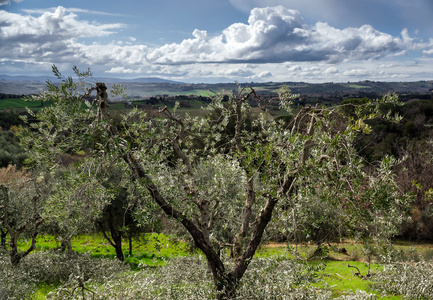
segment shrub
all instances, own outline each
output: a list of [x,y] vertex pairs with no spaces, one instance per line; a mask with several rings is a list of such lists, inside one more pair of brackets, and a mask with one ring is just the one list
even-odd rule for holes
[[377,299],[377,296],[373,294],[365,292],[365,291],[358,290],[355,292],[350,292],[344,295],[337,298],[335,299],[338,300],[372,300]]
[[416,263],[400,263],[389,265],[386,270],[377,274],[373,288],[379,291],[397,295],[403,295],[405,299],[433,299],[433,281],[431,280],[433,277],[433,264],[426,262],[420,262]]
[[91,279],[95,281],[100,282],[118,272],[125,272],[129,270],[127,266],[121,263],[111,259],[101,258],[97,259],[93,258],[88,254],[67,253],[50,251],[40,251],[35,253],[22,261],[20,268],[40,283],[46,283],[51,284],[62,283],[66,281],[72,276],[82,276],[85,281]]
[[48,284],[59,285],[78,277],[84,280],[91,280],[94,282],[102,282],[115,274],[128,271],[129,267],[115,260],[109,259],[95,259],[87,254],[74,254],[69,255],[60,252],[46,251],[36,252],[31,254],[23,259],[19,266],[12,267],[10,263],[8,254],[5,250],[0,253],[0,300],[13,299],[28,299],[35,289],[38,284]]
[[30,277],[27,273],[17,268],[12,267],[10,263],[9,253],[5,249],[0,249],[0,300],[15,299],[24,299],[28,298],[36,286],[36,281]]

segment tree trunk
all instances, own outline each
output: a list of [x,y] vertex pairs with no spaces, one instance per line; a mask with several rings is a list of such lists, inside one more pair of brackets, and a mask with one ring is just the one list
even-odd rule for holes
[[19,233],[15,231],[11,231],[13,232],[10,232],[10,242],[9,240],[10,252],[9,250],[11,264],[14,266],[17,266],[22,258],[23,257],[18,251],[17,241],[19,236]]
[[240,257],[242,253],[244,240],[247,235],[249,230],[252,213],[252,208],[255,202],[254,179],[254,177],[250,177],[247,183],[247,192],[245,204],[243,209],[242,218],[242,223],[240,231],[236,235],[234,239],[233,254],[235,261]]
[[5,249],[6,249],[6,239],[8,232],[7,230],[3,231],[5,230],[0,230],[0,240],[1,238],[0,247],[1,247]]
[[115,243],[115,249],[117,258],[121,261],[124,261],[124,255],[122,249],[122,242],[121,235],[113,239]]
[[10,256],[10,260],[12,265],[14,266],[18,266],[20,262],[23,257],[22,253],[20,253],[16,251],[11,251]]
[[110,226],[110,230],[111,236],[113,240],[114,246],[116,252],[116,256],[120,261],[124,261],[124,256],[122,248],[122,234],[120,230],[111,225]]
[[36,248],[36,238],[38,233],[37,230],[40,224],[42,224],[44,220],[42,219],[37,219],[34,224],[33,233],[30,246],[26,251],[20,252],[18,250],[18,244],[17,244],[19,236],[24,230],[25,226],[16,231],[9,229],[10,235],[10,254],[11,264],[15,266],[19,264],[22,258],[26,256]]
[[72,252],[72,249],[71,240],[69,239],[62,239],[61,244],[61,248],[62,252],[67,251],[67,253],[69,256]]
[[132,256],[132,236],[130,236],[128,237],[129,243],[129,255]]
[[272,216],[272,213],[278,201],[277,199],[272,197],[273,196],[268,195],[268,199],[265,205],[262,209],[255,223],[256,223],[252,230],[249,241],[246,247],[241,256],[236,260],[231,272],[232,275],[235,280],[238,281],[242,278],[258,247],[259,246],[264,232],[267,225],[270,221]]
[[121,232],[110,225],[110,234],[112,238],[113,239],[110,239],[106,232],[102,229],[102,233],[104,237],[110,244],[112,246],[115,248],[116,256],[120,261],[124,261],[124,257],[122,247],[122,236]]
[[218,278],[214,279],[217,295],[217,300],[224,300],[235,299],[237,295],[237,293],[238,281],[230,274],[224,273],[226,274],[221,274]]

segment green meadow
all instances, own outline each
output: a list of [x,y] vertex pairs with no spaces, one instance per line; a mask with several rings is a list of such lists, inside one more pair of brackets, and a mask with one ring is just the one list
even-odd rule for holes
[[[385,295],[380,293],[372,288],[376,276],[386,268],[386,264],[379,259],[382,250],[378,249],[376,254],[367,258],[364,245],[357,243],[347,242],[325,248],[324,257],[312,257],[318,247],[308,244],[293,245],[282,243],[271,243],[263,244],[256,253],[254,260],[263,260],[279,262],[288,261],[297,261],[304,273],[312,273],[315,279],[311,283],[311,289],[328,290],[332,298],[343,297],[349,293],[358,293],[363,292],[372,295],[378,299],[402,299],[402,295]],[[125,240],[123,246],[125,258],[124,265],[133,273],[138,274],[150,268],[156,273],[166,267],[178,264],[178,259],[183,258],[199,259],[202,255],[193,245],[174,236],[157,233],[146,233],[132,241],[131,254],[129,250],[129,243]],[[75,255],[87,255],[91,257],[91,261],[106,260],[117,263],[114,248],[99,234],[77,236],[72,241],[72,249]],[[422,260],[430,260],[433,256],[433,246],[428,244],[414,244],[406,242],[393,244],[393,250],[402,261],[414,262]],[[38,255],[38,253],[60,253],[60,244],[52,235],[38,235],[36,243],[37,250],[27,258],[32,261],[32,255]],[[58,290],[63,282],[46,283],[39,281],[30,299],[46,299],[48,294]],[[21,241],[20,248],[24,250],[30,245],[28,241]],[[335,250],[345,248],[348,253],[341,253]],[[2,259],[7,259],[7,255],[3,252]],[[229,258],[229,250],[224,253]],[[266,272],[261,275],[266,276]]]

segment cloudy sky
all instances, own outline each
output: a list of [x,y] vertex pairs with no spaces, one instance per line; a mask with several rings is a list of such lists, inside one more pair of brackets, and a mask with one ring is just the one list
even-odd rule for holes
[[96,77],[100,76],[133,78],[140,77],[157,77],[186,82],[251,82],[275,81],[340,82],[366,80],[401,81],[433,80],[433,0],[204,0],[107,0],[103,1],[75,0],[0,0],[0,74],[13,75],[50,75],[51,65],[56,64],[62,72],[70,75],[73,64],[82,69],[90,67]]

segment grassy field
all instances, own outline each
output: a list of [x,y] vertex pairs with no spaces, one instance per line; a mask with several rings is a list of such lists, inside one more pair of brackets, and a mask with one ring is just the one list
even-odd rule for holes
[[[372,255],[370,264],[365,253],[365,248],[362,244],[347,242],[335,246],[340,249],[344,247],[347,251],[346,255],[336,251],[334,247],[326,248],[326,255],[320,259],[311,257],[316,249],[315,245],[304,244],[295,246],[282,243],[269,243],[261,246],[258,250],[255,257],[258,259],[262,258],[280,260],[299,260],[307,265],[318,269],[317,275],[321,280],[315,284],[318,288],[329,288],[332,292],[333,298],[343,295],[349,291],[355,291],[360,290],[369,293],[376,294],[378,299],[401,299],[401,296],[382,296],[370,289],[370,277],[366,277],[367,274],[372,274],[371,278],[383,269],[382,265],[375,262],[379,254]],[[185,242],[174,237],[162,234],[151,233],[143,235],[133,242],[132,255],[129,255],[128,244],[125,240],[124,248],[125,260],[135,272],[140,272],[141,268],[146,267],[157,268],[165,265],[175,258],[182,257],[200,256],[199,252]],[[90,254],[94,259],[107,258],[115,260],[115,250],[99,235],[83,235],[72,239],[73,252]],[[400,253],[402,260],[417,261],[422,259],[429,260],[433,257],[433,246],[428,244],[422,245],[407,243],[396,243],[394,246],[396,253]],[[37,240],[37,251],[58,249],[61,245],[50,235],[40,235]],[[33,299],[42,299],[57,285],[47,285],[41,284]],[[25,242],[19,246],[25,248],[29,244]]]
[[14,109],[18,108],[22,109],[26,107],[33,108],[37,108],[42,107],[42,101],[25,101],[25,100],[18,98],[14,98],[16,99],[1,99],[0,102],[0,109],[10,109],[10,108]]
[[[162,234],[153,233],[155,234],[145,234],[137,239],[133,240],[132,255],[129,255],[129,247],[127,241],[124,242],[123,248],[125,256],[125,262],[134,266],[142,265],[151,266],[156,266],[163,265],[168,259],[179,256],[191,255],[194,251],[190,249],[189,245],[173,237]],[[73,238],[72,243],[72,250],[78,253],[90,253],[93,258],[110,258],[114,259],[116,256],[114,248],[104,239],[102,235],[81,235]],[[36,244],[37,250],[51,250],[60,248],[60,243],[56,241],[54,237],[49,235],[38,235]],[[19,246],[23,249],[30,246],[29,241],[24,241]]]
[[[19,114],[26,111],[26,107],[35,112],[43,107],[51,105],[49,101],[44,102],[42,106],[41,101],[27,101],[18,98],[16,99],[4,99],[0,100],[0,112]],[[166,106],[171,109],[175,106],[175,101],[172,99],[169,101],[152,105],[149,105],[147,100],[133,100],[131,105],[125,105],[125,102],[110,102],[109,107],[111,112],[123,114],[130,110],[135,106],[149,108],[156,110],[160,109],[162,107]],[[209,112],[201,108],[208,106],[208,102],[204,102],[194,99],[188,100],[180,100],[181,106],[177,109],[177,113],[182,116],[187,115],[194,117],[201,117]],[[270,110],[273,116],[278,116],[286,113],[281,110]],[[210,91],[206,90],[196,90],[197,94],[201,93],[202,96],[209,96]],[[258,107],[253,108],[253,112],[257,112],[261,111]],[[190,95],[189,91],[183,94]]]
[[[366,247],[359,243],[349,242],[345,242],[334,246],[338,248],[345,248],[348,254],[345,254],[328,249],[328,253],[322,260],[318,259],[309,259],[317,248],[315,245],[303,244],[297,246],[280,243],[270,243],[263,246],[256,252],[256,257],[261,257],[270,258],[283,256],[288,259],[293,259],[297,257],[311,265],[317,265],[321,264],[323,268],[323,282],[316,285],[321,288],[325,284],[331,288],[334,297],[338,297],[349,291],[355,291],[360,290],[375,294],[378,299],[402,299],[402,295],[389,295],[383,296],[370,288],[371,282],[366,274],[372,274],[370,278],[374,279],[375,274],[383,270],[383,265],[375,262],[380,254],[383,254],[379,247],[374,250],[370,258],[371,263],[366,255]],[[396,241],[393,245],[395,251],[394,255],[398,255],[400,260],[413,262],[424,261],[431,261],[433,257],[433,245],[429,244],[416,244],[409,242]],[[297,253],[296,257],[293,253]],[[352,266],[359,268],[353,268]]]

